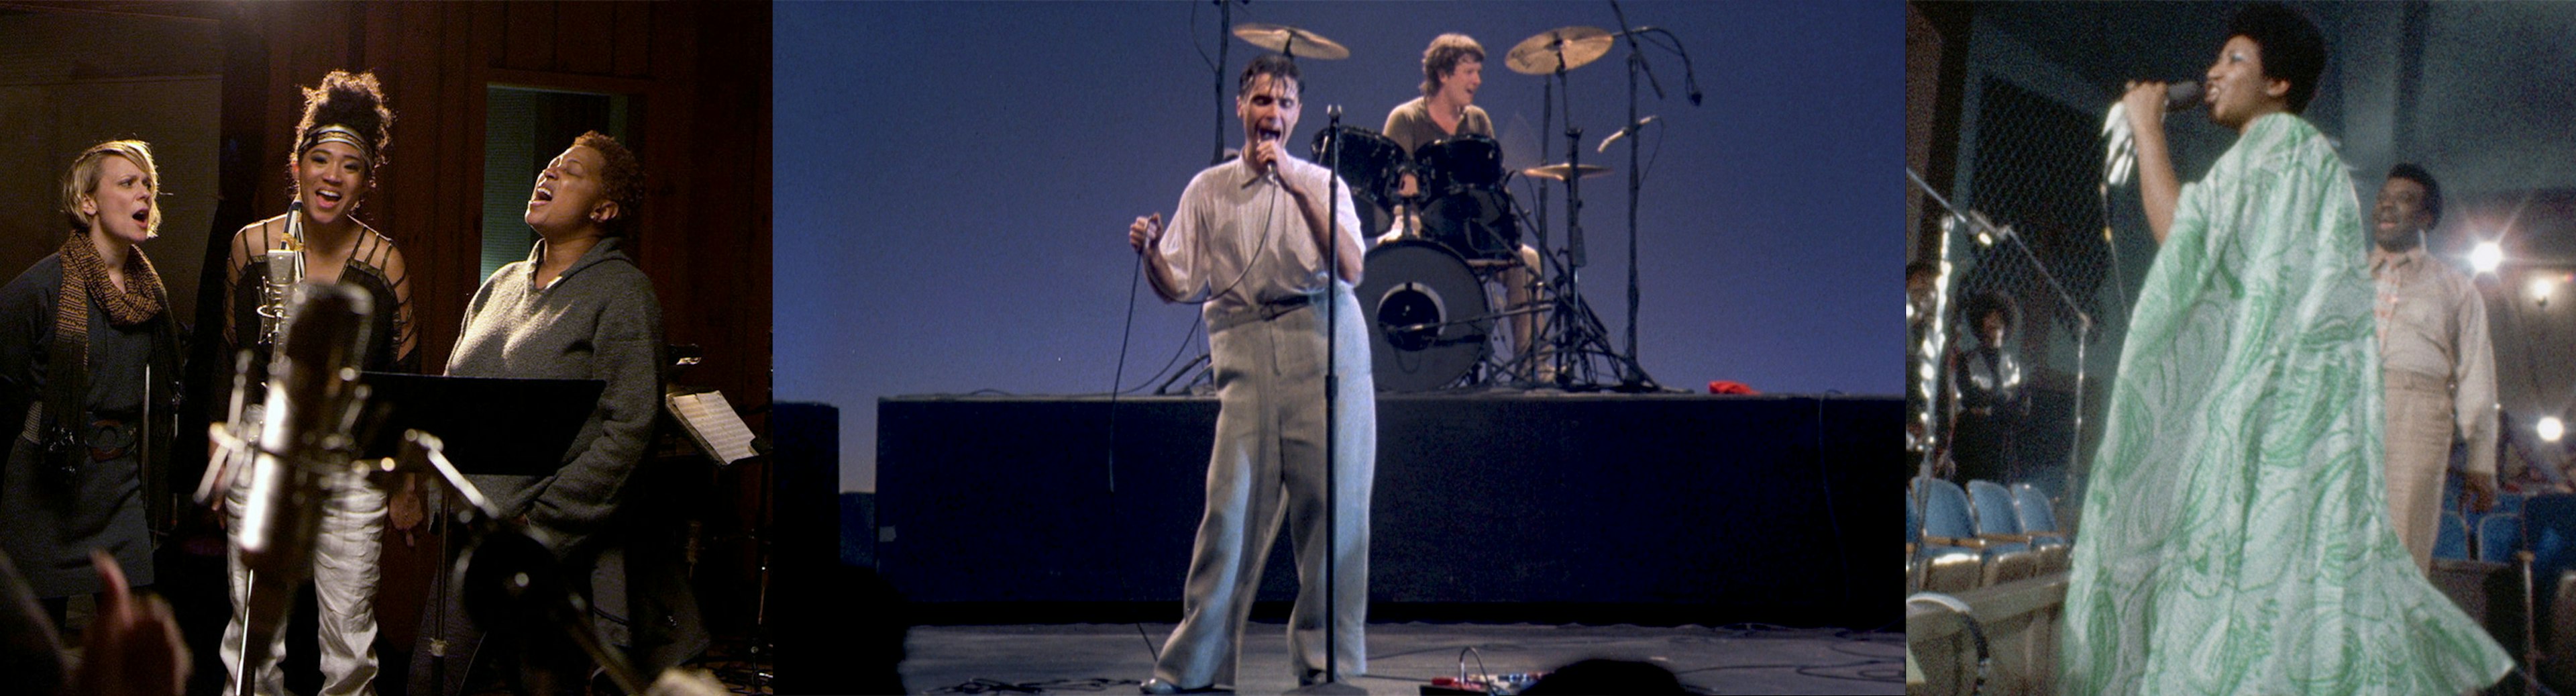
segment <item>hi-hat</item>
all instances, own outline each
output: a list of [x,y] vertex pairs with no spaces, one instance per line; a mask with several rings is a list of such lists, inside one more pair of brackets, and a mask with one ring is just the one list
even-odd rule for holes
[[1328,60],[1346,59],[1350,54],[1348,49],[1331,40],[1309,31],[1289,26],[1260,23],[1237,24],[1231,31],[1235,36],[1256,46],[1285,54],[1293,58],[1312,58]]
[[1580,165],[1554,164],[1520,170],[1523,175],[1564,181],[1574,177],[1569,175],[1569,171],[1579,172],[1580,178],[1594,178],[1608,174],[1611,170],[1606,166],[1586,164]]
[[1570,26],[1547,31],[1524,40],[1512,48],[1507,55],[1506,64],[1511,70],[1525,74],[1540,75],[1553,74],[1559,70],[1560,58],[1564,69],[1568,70],[1586,65],[1606,55],[1615,43],[1611,34],[1604,29],[1581,26]]

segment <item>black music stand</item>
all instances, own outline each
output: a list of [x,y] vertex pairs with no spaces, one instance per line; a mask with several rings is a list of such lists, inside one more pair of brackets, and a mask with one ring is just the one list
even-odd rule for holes
[[359,381],[370,389],[370,402],[391,408],[360,454],[369,458],[397,455],[404,430],[419,430],[444,440],[446,454],[466,474],[534,476],[550,475],[562,465],[562,455],[596,407],[607,383],[597,380],[484,378],[364,372]]
[[[477,475],[545,476],[562,467],[563,455],[597,406],[606,383],[600,380],[525,379],[462,377],[364,372],[359,381],[370,389],[369,401],[386,411],[360,454],[369,458],[398,456],[406,430],[418,430],[443,440],[445,456],[464,474]],[[438,608],[434,624],[423,628],[433,634],[430,683],[441,694],[446,690],[447,627],[449,530],[455,521],[447,512],[449,495],[440,495],[439,525],[440,571],[434,576],[431,600]]]

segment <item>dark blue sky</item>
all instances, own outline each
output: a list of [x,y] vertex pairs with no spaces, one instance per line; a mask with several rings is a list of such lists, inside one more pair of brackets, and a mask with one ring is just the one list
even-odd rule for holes
[[[1190,176],[1208,163],[1217,122],[1213,75],[1218,9],[1202,3],[784,3],[775,8],[775,399],[832,403],[842,408],[842,488],[874,490],[876,398],[990,389],[1019,394],[1097,393],[1111,387],[1135,262],[1122,239],[1133,216],[1170,211]],[[1640,199],[1640,362],[1663,385],[1699,389],[1712,379],[1740,380],[1766,392],[1900,394],[1902,7],[1889,2],[1625,2],[1629,22],[1670,29],[1690,52],[1707,102],[1695,108],[1684,98],[1682,61],[1650,47],[1647,58],[1670,97],[1660,101],[1641,83],[1639,113],[1662,116],[1643,141],[1650,163]],[[1492,115],[1511,168],[1564,160],[1563,135],[1540,136],[1542,81],[1502,67],[1510,46],[1553,27],[1619,25],[1607,2],[1257,3],[1235,6],[1233,21],[1300,25],[1351,48],[1348,61],[1304,61],[1306,111],[1291,140],[1302,148],[1337,103],[1349,124],[1377,129],[1389,109],[1418,94],[1420,52],[1434,34],[1463,31],[1484,43],[1489,61],[1477,103]],[[1585,159],[1620,171],[1586,183],[1584,221],[1591,263],[1581,274],[1585,294],[1617,342],[1626,328],[1625,148],[1596,156],[1591,147],[1625,121],[1627,47],[1568,74]],[[1125,382],[1141,383],[1180,348],[1190,333],[1196,307],[1167,305],[1139,290]],[[1224,75],[1229,100],[1233,75],[1259,50],[1235,42]],[[1551,238],[1562,244],[1563,203],[1550,200]],[[1241,140],[1229,101],[1223,126],[1227,147]]]

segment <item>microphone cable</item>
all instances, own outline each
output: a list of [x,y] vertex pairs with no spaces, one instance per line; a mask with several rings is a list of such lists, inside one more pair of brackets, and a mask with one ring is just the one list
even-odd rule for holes
[[[1117,437],[1117,401],[1122,390],[1124,362],[1132,333],[1132,323],[1138,285],[1143,273],[1142,264],[1145,251],[1140,251],[1136,256],[1136,262],[1131,271],[1131,282],[1122,334],[1122,343],[1113,376],[1112,388],[1108,396],[1108,417],[1106,449],[1108,492],[1112,500],[1112,516],[1117,516],[1115,476]],[[1134,624],[1140,636],[1146,643],[1155,662],[1159,664],[1159,652],[1140,622]],[[1128,594],[1125,576],[1122,572],[1119,576],[1123,595]],[[1191,331],[1192,336],[1197,331],[1195,322]]]
[[[1117,416],[1117,397],[1123,390],[1123,366],[1132,333],[1132,324],[1137,288],[1143,274],[1142,266],[1145,253],[1159,253],[1149,246],[1138,253],[1133,271],[1122,333],[1122,344],[1110,391],[1106,450],[1108,494],[1114,499],[1116,492],[1115,480]],[[1194,301],[1179,301],[1184,304],[1203,305],[1240,285],[1266,248],[1273,231],[1270,224],[1275,218],[1277,198],[1281,191],[1275,187],[1269,192],[1262,219],[1265,224],[1253,252],[1245,257],[1243,267],[1236,278],[1221,289],[1212,291],[1204,298]],[[1145,641],[1154,660],[1159,664],[1159,647],[1155,646],[1140,621],[1135,623],[1141,639]],[[1119,574],[1122,594],[1126,592],[1126,575]],[[1198,255],[1206,254],[1205,245],[1197,245]],[[1193,323],[1190,335],[1196,335],[1198,323]],[[1185,335],[1182,352],[1189,342]],[[1113,503],[1112,516],[1119,514]],[[1285,176],[1274,163],[1274,170]]]

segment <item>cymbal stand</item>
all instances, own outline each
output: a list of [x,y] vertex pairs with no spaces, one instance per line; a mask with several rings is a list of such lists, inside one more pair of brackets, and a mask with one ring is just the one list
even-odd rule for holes
[[[1566,178],[1566,247],[1560,269],[1547,286],[1553,290],[1552,309],[1544,333],[1553,340],[1554,385],[1565,390],[1590,391],[1602,386],[1594,376],[1591,357],[1596,355],[1616,358],[1619,354],[1608,345],[1606,330],[1590,307],[1582,300],[1578,278],[1580,269],[1588,264],[1580,218],[1581,203],[1578,175]],[[1558,52],[1556,71],[1558,106],[1565,113],[1569,171],[1578,169],[1582,127],[1575,125],[1571,110],[1570,89],[1566,83],[1562,41],[1552,48]]]
[[1231,16],[1231,10],[1235,0],[1213,0],[1220,9],[1220,20],[1217,26],[1218,61],[1212,69],[1213,92],[1215,103],[1211,165],[1223,163],[1226,158],[1226,131],[1225,124],[1229,111],[1224,87],[1226,68],[1229,60]]

